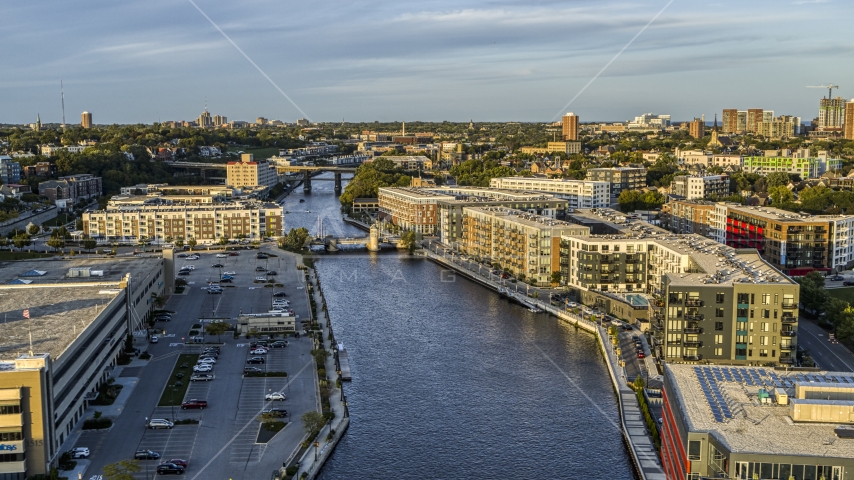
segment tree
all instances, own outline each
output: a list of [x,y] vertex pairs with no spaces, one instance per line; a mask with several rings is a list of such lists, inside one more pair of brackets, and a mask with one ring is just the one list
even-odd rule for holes
[[827,300],[827,293],[825,289],[825,278],[821,273],[813,271],[802,277],[797,280],[801,287],[800,292],[800,302],[804,308],[813,312],[818,313],[824,310],[824,306]]
[[15,235],[12,240],[16,248],[23,250],[23,248],[32,244],[32,241],[30,235],[26,233],[20,233],[22,234]]
[[103,471],[106,480],[135,480],[133,473],[139,472],[141,468],[136,460],[122,460],[116,463],[105,465]]
[[223,245],[224,246],[228,244],[229,240],[226,236],[222,236],[219,240],[218,243],[219,245]]
[[559,284],[561,281],[562,276],[560,271],[553,271],[551,275],[551,283],[554,284]]
[[309,237],[309,233],[307,229],[302,227],[296,229],[292,228],[285,237],[281,237],[279,246],[284,249],[291,250],[301,250],[304,246]]
[[27,233],[31,235],[35,235],[39,233],[40,229],[40,227],[39,226],[32,223],[31,223],[27,225],[26,229]]
[[190,237],[188,241],[188,244],[190,248],[190,250],[194,250],[193,249],[197,244],[197,242],[195,238],[194,237]]
[[52,237],[48,240],[47,245],[51,247],[56,251],[57,251],[61,248],[65,248],[66,244],[64,238],[60,237]]
[[330,354],[330,352],[326,350],[321,348],[322,349],[315,349],[310,352],[315,359],[318,366],[322,368],[325,364],[326,360]]
[[838,328],[844,319],[844,311],[850,306],[848,302],[832,296],[828,296],[824,306],[825,318],[833,327]]
[[306,434],[311,438],[315,436],[323,427],[327,422],[321,413],[314,411],[309,411],[302,415],[301,419],[303,422],[303,428]]
[[843,312],[836,328],[836,335],[838,339],[847,342],[854,341],[854,308],[849,305]]
[[183,237],[177,237],[174,242],[174,245],[178,248],[183,248],[184,244],[184,240]]
[[11,241],[6,237],[0,237],[0,249],[4,248],[10,245]]
[[83,240],[83,245],[84,249],[90,251],[97,247],[97,241],[91,238],[87,238]]
[[415,247],[416,236],[414,231],[406,231],[401,234],[400,239],[400,246],[408,250],[411,255],[414,251]]
[[[783,203],[790,202],[794,200],[794,196],[790,190],[785,186],[780,185],[768,188],[768,193],[772,200],[772,203],[776,206],[782,205]],[[773,172],[776,173],[783,173],[781,172]]]
[[230,329],[229,325],[226,321],[221,321],[215,322],[211,321],[207,323],[205,329],[206,333],[210,335],[215,335],[218,337],[218,341],[220,341],[220,336],[224,333]]

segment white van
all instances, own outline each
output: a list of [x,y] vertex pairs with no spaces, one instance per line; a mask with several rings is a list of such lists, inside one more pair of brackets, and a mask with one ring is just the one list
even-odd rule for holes
[[162,428],[171,429],[174,425],[174,423],[165,419],[152,419],[148,421],[146,427],[153,429]]

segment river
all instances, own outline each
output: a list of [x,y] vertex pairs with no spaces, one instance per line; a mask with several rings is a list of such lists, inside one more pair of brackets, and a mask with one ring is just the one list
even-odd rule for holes
[[[431,262],[392,253],[347,253],[320,255],[316,265],[336,335],[349,351],[353,381],[344,386],[353,423],[322,471],[320,479],[431,478],[453,479],[518,477],[523,478],[633,479],[634,475],[619,429],[618,406],[594,336],[507,302],[491,291],[442,269]],[[314,181],[312,194],[305,195],[300,188],[285,199],[286,227],[306,226],[313,234],[321,217],[325,234],[349,236],[365,234],[341,221],[332,182]]]

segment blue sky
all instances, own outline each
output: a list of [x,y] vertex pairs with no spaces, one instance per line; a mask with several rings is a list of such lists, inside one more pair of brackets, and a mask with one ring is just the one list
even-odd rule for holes
[[[524,1],[514,0],[301,2],[274,0],[193,0],[313,121],[443,121],[551,121],[577,93],[669,0]],[[208,22],[189,0],[89,1],[32,0],[0,4],[0,123],[34,122],[37,112],[45,122],[61,121],[59,82],[65,81],[66,121],[76,124],[83,109],[93,112],[95,123],[142,123],[196,118],[207,100],[210,112],[249,121],[259,116],[292,122],[303,115]],[[723,108],[763,108],[812,120],[825,90],[805,88],[806,84],[841,83],[838,95],[854,98],[854,44],[849,33],[854,3],[846,0],[774,0],[702,2],[675,0],[569,108],[585,120],[625,120],[645,112],[670,113],[676,121],[705,114],[708,121]]]

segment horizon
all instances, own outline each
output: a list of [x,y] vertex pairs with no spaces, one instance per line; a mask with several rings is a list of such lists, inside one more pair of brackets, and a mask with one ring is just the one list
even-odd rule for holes
[[[0,123],[22,125],[34,122],[39,113],[44,123],[62,123],[60,81],[64,84],[66,125],[78,124],[81,112],[90,111],[97,125],[150,123],[193,119],[206,108],[213,114],[249,121],[259,116],[291,123],[302,117],[321,123],[391,121],[406,116],[428,122],[509,122],[550,123],[567,111],[574,111],[585,122],[622,122],[649,111],[687,119],[720,114],[724,108],[761,108],[809,121],[818,116],[818,102],[828,91],[804,88],[842,81],[854,73],[850,47],[839,42],[834,33],[845,29],[854,5],[830,0],[796,0],[783,4],[770,0],[745,4],[726,0],[707,6],[664,0],[625,4],[614,0],[598,1],[547,2],[534,6],[511,0],[484,1],[347,5],[325,12],[312,5],[281,5],[263,0],[235,4],[219,0],[176,2],[157,0],[141,5],[100,2],[85,6],[45,0],[33,3],[0,5],[8,49],[0,99]],[[854,97],[854,85],[843,85],[832,94],[847,99]]]

